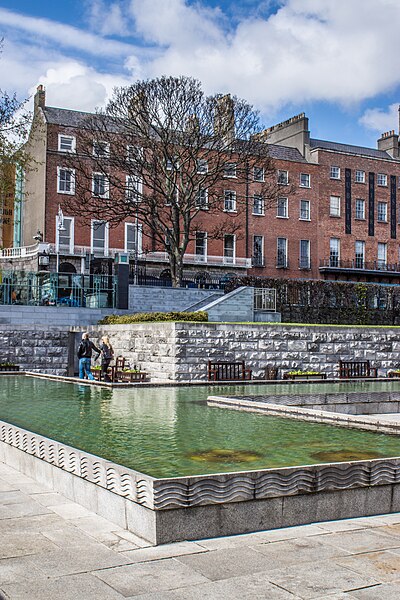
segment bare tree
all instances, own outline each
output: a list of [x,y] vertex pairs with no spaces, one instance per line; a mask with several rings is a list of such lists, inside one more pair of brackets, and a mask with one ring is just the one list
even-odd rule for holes
[[[278,191],[274,162],[268,152],[268,145],[258,141],[255,136],[260,129],[258,115],[248,103],[235,97],[217,95],[206,96],[197,80],[181,76],[139,81],[130,86],[116,89],[106,109],[85,119],[77,155],[71,157],[71,164],[76,170],[75,195],[65,199],[65,205],[88,222],[93,218],[106,221],[112,226],[121,223],[128,217],[137,218],[143,226],[143,231],[151,240],[151,247],[164,249],[168,254],[173,285],[178,286],[182,280],[183,258],[189,243],[202,228],[203,215],[215,215],[214,224],[207,232],[208,239],[221,238],[224,233],[233,233],[243,226],[237,215],[244,210],[248,196],[249,176],[253,177],[254,169],[258,169],[260,197],[266,208],[276,203]],[[235,196],[231,199],[224,194],[224,177],[234,175]],[[235,213],[229,211],[229,201],[235,202]]]

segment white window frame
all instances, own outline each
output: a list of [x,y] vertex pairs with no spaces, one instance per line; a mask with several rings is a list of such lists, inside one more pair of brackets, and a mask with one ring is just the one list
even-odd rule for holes
[[[208,248],[208,239],[207,232],[205,232],[197,231],[195,237],[195,252],[196,262],[207,262]],[[203,242],[203,250],[202,254],[197,252],[198,247],[197,245],[200,238],[198,240],[198,234],[202,234],[203,237],[201,238]]]
[[[278,237],[277,240],[277,251],[276,268],[287,268],[288,266],[288,238]],[[280,254],[282,251],[282,245],[283,247],[283,256],[284,260],[281,264],[280,259]],[[283,245],[279,242],[283,241],[284,243]]]
[[[105,230],[104,251],[104,256],[108,256],[109,250],[109,223],[103,220],[96,219],[92,219],[91,224],[91,253],[93,254],[95,253],[94,244],[94,224],[97,223],[101,223],[105,224]],[[103,254],[100,254],[100,256],[103,256]]]
[[338,166],[333,166],[333,164],[330,168],[330,177],[331,179],[340,180],[341,178],[340,167]]
[[[224,235],[223,258],[223,263],[226,264],[235,264],[236,256],[236,235],[234,234],[226,234]],[[226,241],[227,237],[232,238],[233,243],[232,254],[234,255],[230,256],[226,255]]]
[[[70,221],[70,238],[68,251],[69,255],[74,253],[74,232],[75,218],[73,217],[63,216],[63,222]],[[56,215],[56,225],[55,229],[56,233],[56,252],[62,251],[66,251],[60,247],[60,231],[58,226],[59,224],[59,217],[60,216]]]
[[[305,188],[311,188],[311,175],[307,173],[301,173],[300,176],[300,187]],[[303,179],[304,177],[305,179],[305,180]]]
[[[340,262],[340,250],[341,250],[340,246],[341,246],[339,238],[330,238],[329,251],[329,262],[330,266],[337,267],[339,266]],[[334,257],[337,264],[332,264],[332,257]]]
[[[276,213],[277,218],[283,218],[287,219],[288,217],[288,198],[286,197],[279,197],[277,201],[277,215]],[[282,213],[285,213],[284,214],[280,214],[280,210],[283,208]]]
[[233,162],[226,162],[224,166],[224,177],[227,178],[237,178],[237,174],[236,172],[237,168],[237,164]]
[[[101,158],[109,157],[110,155],[110,143],[106,141],[100,140],[94,140],[92,149],[93,155],[94,157]],[[102,147],[104,148],[104,152],[99,153],[97,150],[98,147]]]
[[[64,153],[76,153],[76,138],[77,137],[66,134],[60,133],[58,135],[58,151]],[[70,148],[62,148],[62,140],[63,138],[70,141],[71,143]]]
[[[341,197],[332,195],[330,196],[329,209],[330,207],[329,214],[332,217],[340,217],[341,215]],[[336,205],[335,204],[336,199],[338,201]]]
[[201,159],[197,159],[197,174],[207,174],[208,172],[208,162],[206,159],[200,158]]
[[[202,210],[208,210],[208,188],[199,188],[196,199],[196,208]],[[201,196],[203,195],[205,196],[202,200]]]
[[[311,265],[311,243],[309,239],[300,239],[299,244],[299,269],[309,270]],[[302,255],[302,250],[304,245],[304,241],[306,243],[305,245],[307,249],[307,251],[306,255]]]
[[137,203],[141,201],[142,191],[143,187],[141,178],[137,176],[130,175],[126,175],[125,197],[127,202]]
[[[236,212],[236,191],[232,190],[224,190],[224,212]],[[228,203],[231,203],[231,207],[227,209]],[[229,197],[228,199],[228,194],[233,196]]]
[[256,216],[264,216],[265,214],[265,208],[264,197],[260,194],[254,194],[253,197],[253,203],[252,214]]
[[289,181],[289,175],[287,170],[278,170],[277,177],[277,181],[279,185],[288,185]]
[[378,242],[377,251],[377,257],[378,269],[382,269],[382,268],[387,266],[387,243],[382,243]]
[[[75,180],[76,174],[74,169],[67,167],[62,167],[58,166],[57,169],[57,193],[62,194],[70,195],[74,195],[75,193]],[[67,172],[71,174],[71,189],[69,190],[63,190],[60,188],[61,180],[61,172]]]
[[[308,221],[312,220],[311,219],[311,207],[310,200],[305,199],[301,199],[300,201],[299,214],[300,212],[299,220]],[[306,212],[307,216],[303,216],[303,209],[302,204],[304,203],[308,204],[307,205],[307,210]]]
[[[264,265],[264,236],[262,235],[253,235],[253,249],[252,253],[253,259],[253,266],[256,267],[263,267]],[[256,246],[256,239],[262,240],[261,241],[261,253],[259,257],[256,257],[256,252],[255,254]]]
[[365,171],[361,170],[356,170],[355,173],[355,182],[358,183],[365,183]]
[[[92,193],[93,197],[101,198],[105,198],[105,199],[109,198],[109,180],[108,176],[103,173],[99,172],[93,172],[92,177]],[[95,191],[95,178],[96,176],[100,176],[100,177],[104,178],[104,182],[105,192],[104,194],[96,194]]]
[[[135,222],[125,222],[124,227],[124,252],[128,253],[132,253],[139,256],[142,254],[142,224]],[[135,233],[135,240],[137,248],[129,249],[128,246],[128,230],[132,228]]]
[[362,268],[362,270],[365,266],[365,241],[361,240],[356,240],[355,243],[355,268]]
[[[360,198],[356,198],[355,203],[355,219],[358,220],[365,220],[365,199]],[[361,211],[357,209],[358,203],[363,203],[361,204],[362,208],[362,211]],[[359,215],[362,214],[362,216]]]
[[377,222],[382,223],[387,223],[388,221],[388,202],[378,201],[377,204]]
[[264,167],[253,166],[253,180],[256,182],[264,182],[265,180],[265,171]]
[[383,187],[387,187],[388,183],[387,182],[387,175],[382,173],[378,173],[377,176],[377,186]]

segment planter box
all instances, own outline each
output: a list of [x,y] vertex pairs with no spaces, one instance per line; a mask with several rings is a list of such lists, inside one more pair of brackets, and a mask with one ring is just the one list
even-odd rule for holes
[[19,366],[17,365],[13,365],[5,366],[0,365],[0,371],[13,371],[11,372],[19,371]]
[[327,377],[326,373],[312,374],[294,374],[284,373],[283,378],[284,379],[291,379],[289,380],[302,379],[308,380],[315,379],[326,379]]

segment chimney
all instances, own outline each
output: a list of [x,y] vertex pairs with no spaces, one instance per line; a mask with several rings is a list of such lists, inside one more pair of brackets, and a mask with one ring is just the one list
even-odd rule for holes
[[46,104],[46,95],[44,87],[41,83],[40,85],[37,86],[37,90],[35,95],[34,98],[34,110],[35,114],[37,112],[39,108],[44,108]]
[[235,126],[234,103],[229,93],[223,96],[218,97],[216,101],[214,124],[214,132],[216,136],[219,136],[224,139],[224,142],[231,143],[235,138]]
[[390,131],[383,133],[379,139],[378,138],[377,145],[378,149],[386,152],[393,158],[399,158],[399,137],[394,130],[390,130]]

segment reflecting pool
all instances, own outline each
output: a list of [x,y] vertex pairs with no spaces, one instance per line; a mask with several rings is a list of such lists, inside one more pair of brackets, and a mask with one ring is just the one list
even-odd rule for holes
[[[111,389],[19,376],[0,376],[0,419],[29,430],[155,477],[165,477],[252,470],[338,461],[400,456],[400,437],[303,422],[294,420],[208,407],[206,403],[208,395],[254,395],[328,392],[327,384],[246,385],[226,386],[145,387]],[[329,391],[361,391],[400,390],[400,382],[358,382],[329,384]]]

